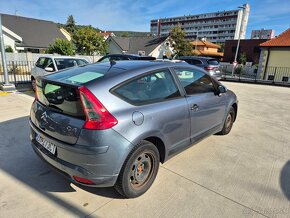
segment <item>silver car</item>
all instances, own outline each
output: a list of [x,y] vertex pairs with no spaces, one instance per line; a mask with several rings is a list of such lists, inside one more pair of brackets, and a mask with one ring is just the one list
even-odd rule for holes
[[182,56],[177,58],[180,60],[183,60],[190,64],[200,67],[207,71],[211,76],[217,78],[215,79],[220,80],[222,77],[222,69],[218,60],[214,58],[209,57],[195,56]]
[[94,64],[69,69],[37,79],[36,85],[36,96],[31,108],[30,124],[32,145],[35,151],[42,159],[62,173],[74,183],[96,187],[107,187],[114,186],[119,193],[130,198],[139,196],[146,192],[152,184],[157,174],[160,162],[163,163],[186,148],[206,137],[213,134],[219,134],[224,135],[229,133],[236,118],[238,107],[236,95],[201,69],[182,62],[178,63],[151,61],[119,61]]
[[31,71],[31,81],[33,90],[35,90],[35,78],[41,76],[47,75],[62,69],[78,66],[84,65],[89,63],[86,59],[82,58],[66,56],[43,56],[38,59],[35,65],[35,66]]

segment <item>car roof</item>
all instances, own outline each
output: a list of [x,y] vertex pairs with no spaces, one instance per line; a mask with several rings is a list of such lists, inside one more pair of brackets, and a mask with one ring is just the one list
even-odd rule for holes
[[56,56],[58,55],[54,56],[47,56],[43,55],[45,56],[41,56],[38,58],[55,58],[70,59],[79,59],[86,60],[86,58],[85,57],[81,57],[69,56]]
[[190,59],[203,59],[204,60],[215,59],[215,58],[200,56],[181,56],[176,59],[179,59],[185,58]]
[[178,62],[174,61],[168,61],[154,60],[150,61],[146,60],[147,61],[141,60],[133,60],[135,61],[130,60],[127,60],[123,61],[105,62],[91,64],[91,65],[95,65],[96,64],[100,66],[103,65],[109,67],[122,69],[127,71],[132,70],[137,70],[140,68],[155,67],[153,66],[160,67],[170,67],[179,65],[184,66],[184,65],[187,66],[189,65],[185,62],[179,61]]
[[100,69],[100,72],[104,72],[104,76],[98,77],[98,78],[82,83],[88,86],[94,87],[97,82],[100,86],[97,87],[106,86],[111,87],[116,85],[123,81],[125,81],[134,77],[148,72],[152,72],[166,68],[177,67],[184,67],[199,70],[203,70],[195,66],[189,64],[184,61],[162,61],[158,60],[153,61],[135,60],[134,61],[130,60],[126,60],[124,61],[98,62],[91,64],[86,65],[73,68],[64,69],[64,70],[45,76],[46,79],[51,80],[59,80],[59,78],[63,78],[68,76],[74,76],[80,74],[80,72],[98,72]]
[[104,56],[104,57],[107,56],[117,56],[132,57],[152,57],[150,56],[142,56],[135,54],[127,54],[129,53],[123,54],[118,53],[114,54],[109,54]]

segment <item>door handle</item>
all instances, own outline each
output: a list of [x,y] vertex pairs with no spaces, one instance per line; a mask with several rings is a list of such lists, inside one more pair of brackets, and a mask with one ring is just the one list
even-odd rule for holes
[[190,109],[192,110],[196,110],[200,107],[196,104],[193,104]]

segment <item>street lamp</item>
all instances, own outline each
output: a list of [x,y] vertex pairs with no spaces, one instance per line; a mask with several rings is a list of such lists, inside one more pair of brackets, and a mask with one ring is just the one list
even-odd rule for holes
[[198,54],[196,52],[197,48],[197,44],[199,31],[201,28],[199,26],[197,29],[196,41],[195,46],[195,54]]
[[237,7],[243,9],[242,18],[241,17],[241,22],[239,30],[238,41],[236,50],[235,55],[234,61],[233,64],[232,73],[232,77],[233,77],[236,64],[237,64],[237,57],[240,44],[241,32],[244,20],[244,16],[246,7],[246,5],[241,6]]
[[0,13],[0,43],[2,62],[2,66],[4,74],[4,85],[9,85],[8,75],[7,68],[5,53],[4,42],[2,28],[2,22],[1,18],[2,16]]

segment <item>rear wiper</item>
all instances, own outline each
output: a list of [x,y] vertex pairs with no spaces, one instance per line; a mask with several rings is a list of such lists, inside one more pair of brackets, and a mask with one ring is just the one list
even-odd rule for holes
[[52,104],[49,104],[48,107],[59,112],[63,112],[63,110],[56,106]]

